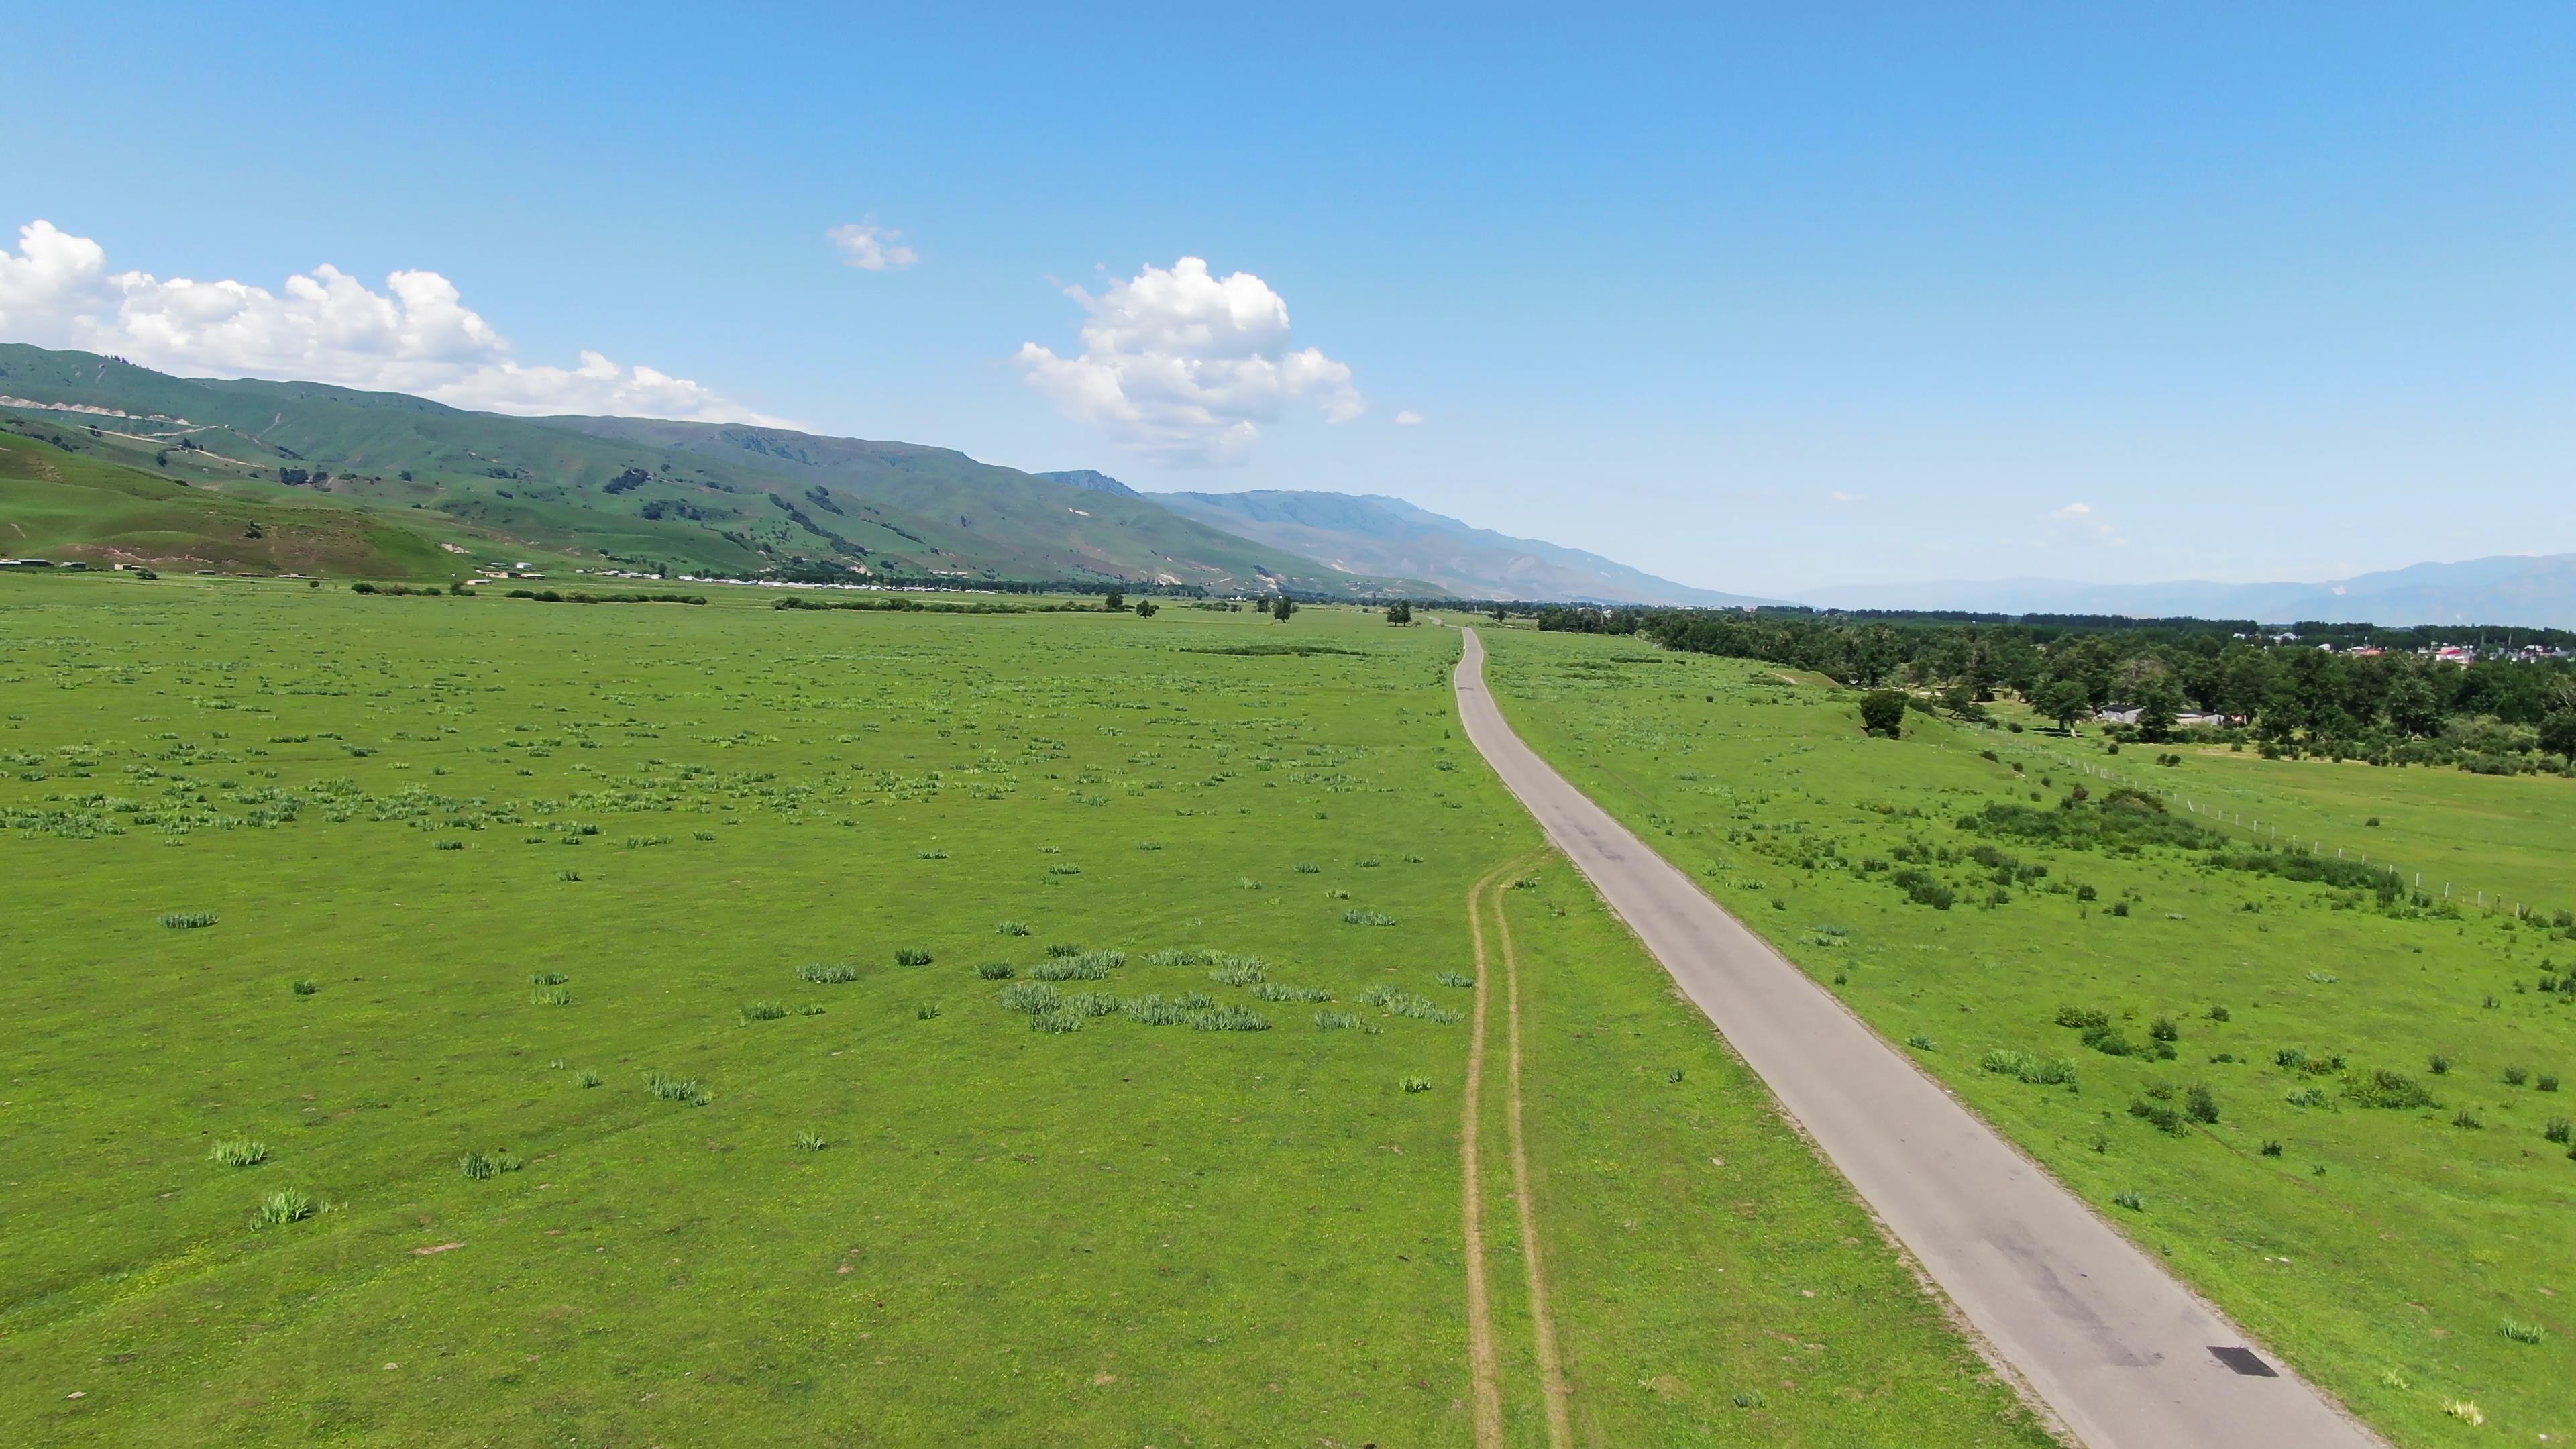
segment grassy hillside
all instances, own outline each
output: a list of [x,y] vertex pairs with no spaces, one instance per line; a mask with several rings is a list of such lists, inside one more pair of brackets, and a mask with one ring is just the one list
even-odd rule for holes
[[[9,881],[13,1047],[0,1123],[0,1443],[85,1444],[1465,1444],[1487,1381],[1509,1446],[1549,1443],[1520,1222],[1536,1225],[1577,1443],[2039,1447],[2044,1442],[1760,1089],[1451,733],[1453,635],[1318,606],[1281,625],[1244,613],[942,615],[773,611],[766,592],[712,588],[706,608],[375,596],[255,581],[0,576],[0,878]],[[1479,1142],[1482,1253],[1462,1233],[1467,1140]],[[1474,1138],[1461,1133],[1480,1012],[1486,1056]],[[1512,1091],[1524,1080],[1527,1177],[1514,1173]],[[1493,1286],[1488,1314],[1469,1315],[1469,1263]],[[1482,880],[1486,947],[1466,915]],[[1468,1349],[1490,1327],[1490,1381]]]
[[[2401,1445],[2562,1442],[2576,1432],[2576,1171],[2568,1125],[2576,1109],[2576,931],[2567,915],[2576,785],[2563,779],[2341,768],[2183,748],[2165,766],[2080,741],[1968,728],[1911,712],[1901,742],[1863,736],[1851,692],[1745,661],[1656,652],[1630,639],[1488,630],[1495,694],[1530,743],[2113,1221]],[[2207,809],[2240,809],[2332,839],[2300,874],[2285,874]],[[2470,876],[2527,883],[2545,908],[2535,920],[2440,898],[2443,862]],[[2380,863],[2401,863],[2406,890],[2378,891]],[[2486,1429],[2449,1409],[2475,1404]],[[2336,840],[2355,858],[2337,873]]]
[[0,432],[0,554],[107,564],[144,565],[163,570],[359,575],[382,578],[432,577],[456,574],[458,559],[414,531],[354,509],[265,502],[230,496],[65,451],[34,439]]
[[469,412],[412,397],[305,383],[178,379],[92,354],[0,345],[0,407],[74,448],[246,497],[323,496],[384,513],[426,512],[509,541],[509,547],[597,563],[741,572],[826,563],[888,576],[1187,584],[1223,591],[1283,586],[1309,593],[1365,593],[1382,581],[1340,574],[1292,553],[1251,543],[1137,499],[1123,499],[978,462],[952,450],[818,437],[774,429],[593,418],[524,419]]

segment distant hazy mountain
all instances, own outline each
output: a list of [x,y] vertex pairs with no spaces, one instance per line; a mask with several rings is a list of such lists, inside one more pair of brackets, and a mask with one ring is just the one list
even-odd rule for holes
[[1343,573],[1421,579],[1459,597],[1556,602],[1592,602],[1735,607],[1769,601],[1684,586],[1592,553],[1480,529],[1392,497],[1303,491],[1258,491],[1238,493],[1157,493],[1151,498],[1175,512],[1256,542],[1304,555]]
[[2387,624],[2487,624],[2576,628],[2576,553],[2544,556],[2498,556],[2451,563],[2426,563],[2317,583],[2280,582],[2237,585],[2200,581],[2123,585],[2092,585],[2047,579],[1842,586],[1806,591],[1801,601],[1821,607],[1888,609],[1938,609],[2009,613],[2089,613],[2147,617],[2247,618],[2274,624],[2306,620]]

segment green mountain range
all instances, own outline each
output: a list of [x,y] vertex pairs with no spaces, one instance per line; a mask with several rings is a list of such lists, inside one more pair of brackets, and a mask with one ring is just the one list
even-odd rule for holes
[[[178,378],[96,354],[0,344],[0,427],[94,463],[117,464],[235,502],[356,511],[429,546],[376,551],[385,560],[427,558],[433,577],[482,562],[747,574],[835,568],[880,578],[1198,586],[1216,592],[1273,590],[1357,597],[1429,593],[1422,582],[1355,574],[1189,519],[1133,493],[985,464],[949,449],[808,435],[784,429],[624,418],[521,418],[466,411],[418,398],[308,383]],[[207,548],[244,541],[165,530],[155,544],[84,537],[57,515],[50,545],[71,557],[215,568]],[[23,528],[0,552],[35,547],[35,535]]]

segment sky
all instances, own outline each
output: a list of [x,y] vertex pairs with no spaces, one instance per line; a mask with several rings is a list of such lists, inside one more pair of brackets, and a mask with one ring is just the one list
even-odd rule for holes
[[186,374],[318,378],[516,412],[609,411],[754,421],[944,446],[1028,470],[1095,467],[1147,490],[1293,488],[1392,494],[1485,527],[1581,547],[1699,586],[1782,597],[1829,584],[1955,579],[2320,579],[2432,559],[2576,549],[2576,14],[2565,6],[2070,6],[978,8],[152,6],[105,2],[11,53],[11,159],[0,181],[0,340],[89,347]]

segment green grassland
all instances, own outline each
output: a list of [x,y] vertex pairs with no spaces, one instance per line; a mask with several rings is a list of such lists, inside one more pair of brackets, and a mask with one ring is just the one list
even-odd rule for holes
[[1280,586],[1327,596],[1427,589],[1341,573],[1311,559],[1247,541],[1139,498],[1083,489],[933,447],[815,436],[781,428],[610,418],[522,418],[470,412],[419,398],[308,383],[178,378],[94,354],[0,344],[0,425],[197,486],[265,501],[318,498],[408,527],[491,540],[511,558],[577,560],[734,574],[815,561],[892,576],[1162,583],[1227,591]]
[[[2538,988],[2576,975],[2576,931],[2415,895],[2413,870],[2519,883],[2545,907],[2576,904],[2568,879],[2569,782],[2275,762],[2219,752],[2104,751],[2101,742],[1955,725],[1910,711],[1902,742],[1863,736],[1851,693],[1745,661],[1658,652],[1629,639],[1489,629],[1495,694],[1530,743],[2138,1241],[2401,1444],[2473,1443],[2482,1431],[2558,1442],[2576,1430],[2576,1164],[2565,1141],[2576,1092],[2544,1090],[2576,1075],[2576,994]],[[2411,889],[2388,898],[2359,876],[2328,883],[2239,868],[2250,832],[2186,808],[2185,801],[2291,825],[2402,865]],[[2172,793],[2169,811],[2104,801],[2126,782]],[[2486,1431],[2447,1410],[2460,1400],[2479,1406]],[[2058,809],[2079,784],[2092,799]]]
[[[1574,879],[1453,731],[1450,633],[1313,607],[1288,624],[1204,611],[963,615],[776,611],[763,591],[712,589],[710,605],[585,608],[497,598],[385,597],[254,580],[0,575],[0,847],[13,993],[0,1119],[0,1433],[7,1444],[1467,1443],[1459,1114],[1473,1002],[1469,884],[1518,859],[1504,902],[1521,951],[1533,1195],[1581,1442],[1995,1445],[2046,1443],[1740,1065]],[[1508,1443],[1546,1442],[1495,1097],[1487,1097],[1484,1159]]]

